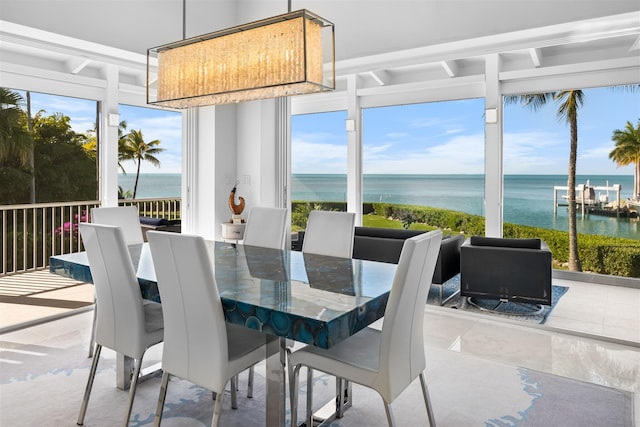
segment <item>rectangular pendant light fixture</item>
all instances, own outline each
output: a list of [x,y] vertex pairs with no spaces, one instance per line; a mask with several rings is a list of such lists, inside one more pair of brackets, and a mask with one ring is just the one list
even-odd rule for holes
[[[230,103],[326,91],[335,89],[334,24],[304,9],[293,12],[149,49],[147,53],[147,103],[175,108],[183,108]],[[157,64],[157,80],[153,74],[152,67]]]

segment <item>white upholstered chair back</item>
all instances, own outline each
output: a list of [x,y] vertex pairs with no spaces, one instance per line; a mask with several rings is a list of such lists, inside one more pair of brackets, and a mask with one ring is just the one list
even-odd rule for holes
[[436,230],[407,239],[404,243],[385,313],[380,346],[380,381],[385,385],[379,391],[388,401],[392,401],[417,377],[425,370],[425,363],[423,325],[424,311],[428,292],[439,252],[442,236],[442,230]]
[[244,234],[243,243],[245,245],[257,246],[283,250],[285,246],[287,209],[283,208],[263,207],[253,207],[250,211],[248,216]]
[[353,244],[355,228],[355,214],[350,212],[322,211],[315,210],[311,212],[309,216],[302,246],[302,252],[346,258],[351,258],[353,254]]
[[128,425],[134,399],[143,357],[147,348],[161,342],[163,338],[163,326],[162,307],[157,303],[151,302],[143,303],[141,292],[129,251],[122,229],[116,226],[91,223],[80,223],[79,228],[84,244],[97,297],[96,317],[94,317],[95,339],[97,344],[77,423],[79,425],[83,424],[101,350],[103,346],[134,359],[134,368],[132,374],[127,407],[124,418],[124,425]]
[[89,262],[98,303],[96,333],[95,339],[97,343],[135,358],[139,358],[146,348],[144,337],[145,320],[143,308],[143,302],[140,289],[122,230],[115,226],[96,224],[80,223],[80,230]]
[[101,224],[117,226],[121,228],[127,245],[142,244],[144,241],[137,207],[133,206],[121,206],[117,207],[103,207],[91,209],[91,222]]
[[222,392],[228,379],[227,372],[228,350],[227,333],[222,305],[214,277],[212,264],[203,237],[174,233],[150,232],[146,234],[150,245],[156,271],[158,287],[162,302],[165,324],[165,335],[162,362],[162,367],[164,371],[177,376],[214,391]]

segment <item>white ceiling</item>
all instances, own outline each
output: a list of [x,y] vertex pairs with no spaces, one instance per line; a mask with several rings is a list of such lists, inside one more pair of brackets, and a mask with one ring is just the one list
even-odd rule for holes
[[[500,54],[502,71],[512,76],[536,76],[581,64],[582,70],[617,69],[633,69],[640,83],[640,2],[636,0],[492,0],[393,0],[293,0],[292,9],[306,8],[335,24],[336,68],[339,90],[348,75],[358,74],[363,88],[407,85],[418,82],[457,78],[462,79],[484,79],[486,54]],[[146,49],[182,39],[183,0],[0,0],[0,72],[29,74],[40,72],[63,79],[104,79],[106,66],[118,66],[120,84],[143,87],[146,81]],[[189,37],[286,12],[287,5],[285,0],[186,0],[186,36]]]

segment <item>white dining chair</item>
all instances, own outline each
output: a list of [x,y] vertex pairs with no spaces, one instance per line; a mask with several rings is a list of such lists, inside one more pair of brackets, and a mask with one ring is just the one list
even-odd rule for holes
[[[442,234],[442,230],[436,230],[406,239],[401,253],[385,312],[382,330],[367,328],[327,349],[307,345],[289,355],[291,418],[291,426],[297,426],[298,379],[300,367],[305,366],[376,390],[383,399],[389,427],[394,425],[391,403],[419,376],[430,426],[436,427],[424,373],[426,367],[423,330],[424,306],[438,256]],[[312,381],[307,381],[307,425],[312,425]]]
[[247,218],[243,240],[243,244],[247,245],[264,247],[283,250],[285,247],[287,209],[283,208],[265,207],[258,206],[251,209]]
[[121,228],[125,239],[126,245],[142,244],[144,241],[140,221],[138,208],[135,206],[120,206],[116,207],[100,207],[91,209],[91,222],[93,223],[117,226]]
[[143,357],[147,349],[163,341],[163,316],[161,304],[155,303],[144,304],[138,282],[122,230],[118,227],[109,225],[81,223],[79,228],[84,244],[97,297],[96,349],[77,422],[78,426],[83,424],[102,347],[106,347],[134,359],[134,366],[129,393],[129,399],[123,425],[127,426],[130,418]]
[[315,210],[310,212],[306,228],[302,245],[302,252],[346,258],[351,258],[353,253],[353,245],[355,225],[355,214],[351,212],[323,211]]
[[219,423],[226,384],[239,373],[264,359],[266,355],[266,336],[259,332],[242,326],[232,325],[225,322],[221,299],[216,284],[209,252],[202,237],[155,231],[149,231],[147,235],[156,271],[157,281],[164,312],[165,336],[162,360],[163,377],[155,417],[154,426],[160,426],[170,375],[174,375],[213,391],[216,397],[212,422],[212,427]]
[[[125,240],[127,246],[139,244],[143,244],[143,235],[139,218],[139,212],[137,206],[119,206],[117,207],[99,207],[91,209],[91,222],[93,223],[116,226],[122,229]],[[94,297],[94,314],[90,341],[90,345],[88,357],[93,357],[95,344],[95,335],[97,312],[97,305]]]

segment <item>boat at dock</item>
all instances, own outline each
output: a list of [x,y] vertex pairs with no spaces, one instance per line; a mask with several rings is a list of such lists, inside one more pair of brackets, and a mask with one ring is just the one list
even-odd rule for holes
[[[583,218],[587,214],[591,214],[621,218],[637,218],[640,212],[640,199],[633,202],[629,200],[623,202],[620,200],[621,188],[621,184],[615,184],[610,187],[608,183],[604,186],[592,186],[588,180],[585,184],[581,184],[575,187],[575,203],[580,209]],[[568,206],[568,186],[554,186],[554,214],[557,214],[557,206]],[[615,199],[610,202],[609,196],[611,191],[615,193]],[[565,194],[558,200],[558,191],[565,191]],[[559,200],[565,200],[561,203]]]

